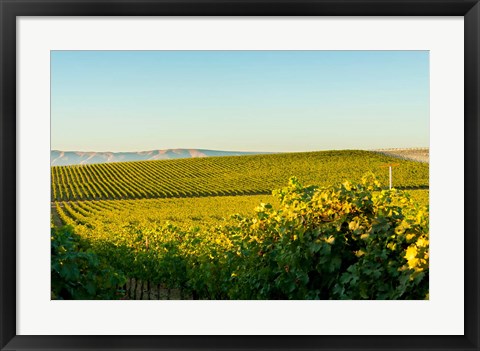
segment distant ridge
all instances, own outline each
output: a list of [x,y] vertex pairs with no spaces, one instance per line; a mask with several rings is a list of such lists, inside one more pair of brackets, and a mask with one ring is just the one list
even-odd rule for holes
[[105,163],[136,161],[158,160],[162,160],[188,158],[194,158],[218,156],[237,156],[261,154],[268,154],[265,152],[248,152],[226,151],[199,149],[183,149],[179,148],[175,149],[156,150],[136,152],[93,152],[71,151],[67,151],[51,150],[51,166],[79,165]]
[[429,163],[429,147],[418,147],[416,148],[397,148],[381,149],[371,150],[371,151],[390,156],[407,160],[411,160],[420,162]]

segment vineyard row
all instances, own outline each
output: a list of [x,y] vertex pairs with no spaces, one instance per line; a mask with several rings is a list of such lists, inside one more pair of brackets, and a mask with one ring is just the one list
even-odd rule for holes
[[394,185],[400,187],[428,187],[428,164],[396,159],[388,156],[366,151],[329,151],[325,152],[293,153],[249,156],[219,157],[154,161],[127,162],[70,166],[51,166],[51,201],[118,199],[169,198],[236,195],[267,194],[287,181],[290,176],[295,175],[305,184],[328,185],[342,179],[357,181],[367,172],[372,171],[378,174],[380,180],[387,185],[387,173],[379,166],[393,160],[401,165],[395,168]]

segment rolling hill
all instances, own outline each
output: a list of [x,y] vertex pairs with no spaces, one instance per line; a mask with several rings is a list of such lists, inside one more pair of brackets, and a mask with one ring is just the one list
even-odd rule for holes
[[376,152],[353,150],[331,151],[215,157],[189,158],[166,160],[127,162],[51,167],[51,201],[70,201],[74,200],[166,198],[237,195],[269,194],[273,189],[284,187],[290,177],[295,176],[304,184],[329,185],[347,180],[359,181],[366,172],[374,172],[384,186],[388,186],[388,169],[380,166],[392,162],[400,164],[393,171],[393,187],[427,189],[429,182],[429,164],[400,159]]

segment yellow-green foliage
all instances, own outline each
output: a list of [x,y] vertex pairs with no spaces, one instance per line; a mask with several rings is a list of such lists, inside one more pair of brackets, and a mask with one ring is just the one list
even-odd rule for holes
[[383,186],[388,186],[388,169],[379,167],[384,164],[394,162],[400,165],[393,170],[395,187],[428,187],[429,171],[428,164],[398,159],[372,152],[349,150],[345,151],[331,151],[240,156],[132,162],[71,166],[59,166],[51,167],[52,182],[51,187],[52,201],[73,200],[161,198],[238,195],[270,194],[272,190],[284,185],[294,173],[303,184],[315,184],[324,186],[336,183],[340,179],[349,179],[355,182],[360,181],[362,175],[369,171],[377,173]]
[[[170,224],[163,225],[150,218],[143,221],[122,221],[117,218],[100,217],[97,223],[87,216],[88,206],[83,207],[84,213],[78,212],[79,221],[76,230],[97,255],[128,276],[180,289],[199,298],[216,299],[424,299],[428,293],[428,207],[419,205],[400,190],[382,190],[377,180],[367,177],[357,183],[349,182],[326,188],[304,187],[293,177],[287,187],[274,193],[280,205],[264,203],[257,207],[255,216],[236,216],[234,220],[222,226],[204,226],[187,229]],[[103,201],[94,204],[111,212],[125,213],[120,202]]]
[[77,225],[87,222],[90,229],[97,228],[98,231],[103,230],[111,231],[115,227],[120,228],[132,224],[145,227],[164,225],[168,222],[181,227],[187,228],[195,226],[206,226],[225,225],[231,222],[231,215],[235,213],[247,216],[251,216],[255,214],[254,208],[261,202],[270,202],[278,205],[278,200],[271,195],[248,195],[246,196],[233,196],[186,198],[156,199],[83,201],[79,202],[55,202],[55,209],[64,224]]
[[424,189],[420,190],[408,190],[407,192],[409,195],[411,199],[420,204],[428,206],[429,204],[429,190],[427,189]]
[[125,276],[119,271],[112,268],[110,264],[103,259],[101,259],[90,249],[89,245],[73,232],[72,227],[66,226],[60,229],[52,228],[51,233],[51,299],[77,299],[81,300],[90,299],[118,299],[122,297],[122,293],[118,288],[126,282]]
[[[277,192],[282,199],[282,206],[277,211],[267,204],[258,208],[258,218],[251,221],[250,230],[244,237],[244,241],[251,243],[250,250],[259,254],[247,256],[234,275],[240,280],[236,292],[240,298],[252,293],[255,298],[275,298],[370,299],[424,299],[428,293],[428,207],[419,206],[400,190],[380,190],[377,180],[367,178],[357,185],[347,182],[339,186],[322,189],[304,188],[293,178],[288,188]],[[248,285],[250,292],[244,290]]]

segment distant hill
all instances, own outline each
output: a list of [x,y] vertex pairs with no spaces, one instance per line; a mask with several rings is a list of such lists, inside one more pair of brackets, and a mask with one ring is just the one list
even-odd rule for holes
[[87,164],[112,163],[117,162],[159,160],[208,157],[217,156],[241,156],[259,154],[266,154],[262,152],[247,152],[223,151],[200,149],[167,149],[163,150],[157,150],[137,152],[93,152],[67,151],[51,150],[51,166],[61,166]]
[[371,150],[373,151],[381,153],[386,155],[408,160],[413,160],[415,161],[429,163],[429,150],[428,146],[423,148],[405,148],[385,149]]

